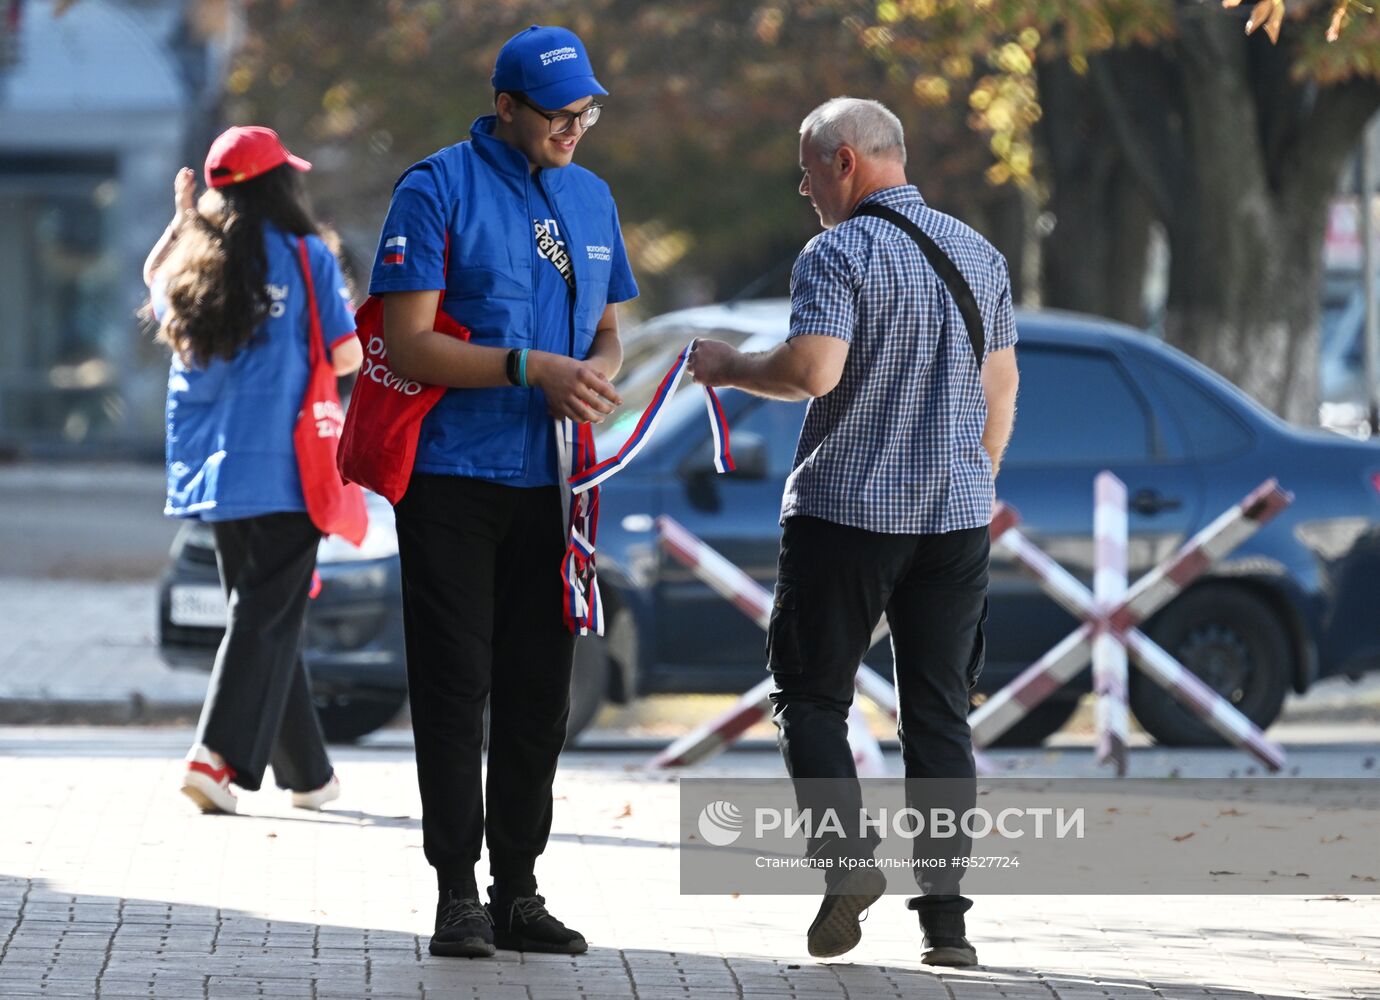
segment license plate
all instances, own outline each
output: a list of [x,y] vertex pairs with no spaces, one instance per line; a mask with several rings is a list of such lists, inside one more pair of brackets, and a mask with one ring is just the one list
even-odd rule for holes
[[178,585],[172,587],[170,597],[170,618],[173,625],[196,627],[225,627],[227,618],[227,602],[219,586]]

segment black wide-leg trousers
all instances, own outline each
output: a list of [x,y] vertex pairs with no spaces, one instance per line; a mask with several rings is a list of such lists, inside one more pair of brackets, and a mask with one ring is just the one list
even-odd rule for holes
[[267,765],[272,764],[278,787],[305,792],[325,786],[333,772],[311,696],[309,678],[301,656],[302,627],[321,534],[305,513],[287,512],[213,523],[219,573],[228,602],[228,627],[217,653],[196,739],[224,757],[235,773],[235,784],[252,791],[260,788]]

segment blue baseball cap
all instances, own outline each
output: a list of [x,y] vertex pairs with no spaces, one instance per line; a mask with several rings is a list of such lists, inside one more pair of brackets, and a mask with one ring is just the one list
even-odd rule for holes
[[525,94],[533,103],[548,109],[560,108],[583,97],[608,94],[595,78],[584,44],[574,33],[564,28],[534,25],[509,39],[498,54],[491,82],[495,91],[516,91]]

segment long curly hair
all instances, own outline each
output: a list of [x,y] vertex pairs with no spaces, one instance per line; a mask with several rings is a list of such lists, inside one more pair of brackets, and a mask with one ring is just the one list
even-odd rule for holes
[[167,310],[158,329],[158,339],[170,346],[187,366],[204,367],[214,359],[230,360],[251,340],[272,304],[266,287],[267,262],[264,244],[265,222],[295,236],[322,235],[322,228],[312,215],[298,171],[285,164],[245,181],[208,190],[200,198],[194,218],[185,223],[166,262],[159,269],[166,277]]

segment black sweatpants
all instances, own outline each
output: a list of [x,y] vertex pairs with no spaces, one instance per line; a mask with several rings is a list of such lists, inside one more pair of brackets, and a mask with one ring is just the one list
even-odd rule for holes
[[[801,809],[832,807],[842,816],[857,816],[862,802],[847,734],[847,715],[854,695],[854,677],[884,611],[890,625],[899,713],[898,729],[907,779],[952,779],[936,789],[943,801],[917,802],[907,802],[915,808],[971,808],[975,798],[975,771],[968,715],[970,689],[982,667],[988,579],[989,528],[983,527],[932,535],[876,533],[800,515],[785,522],[767,650],[777,689],[771,694],[782,753],[792,779],[837,779],[813,784],[799,803]],[[909,902],[929,929],[943,923],[942,914],[964,913],[972,903],[957,894],[959,871],[921,884],[922,895]],[[870,853],[875,840],[866,844],[812,843],[809,849],[818,855]],[[917,852],[931,847],[939,855],[968,854],[970,843],[962,837],[943,849],[917,841]],[[811,794],[828,796],[829,802],[808,802]]]
[[[442,887],[476,895],[475,870],[486,831],[494,891],[502,898],[535,893],[534,861],[545,849],[552,820],[552,786],[568,720],[574,638],[563,623],[560,567],[566,544],[559,487],[517,488],[471,478],[416,473],[396,510],[402,573],[409,691],[423,813],[424,852]],[[486,813],[482,774],[483,712],[487,700],[490,712]]]
[[303,621],[321,534],[305,513],[277,513],[213,524],[220,578],[229,603],[228,628],[218,650],[196,739],[224,757],[236,774],[234,783],[250,791],[260,789],[266,766],[271,762],[278,787],[300,791],[316,790],[328,782],[333,771],[311,697],[309,679],[300,652]]

